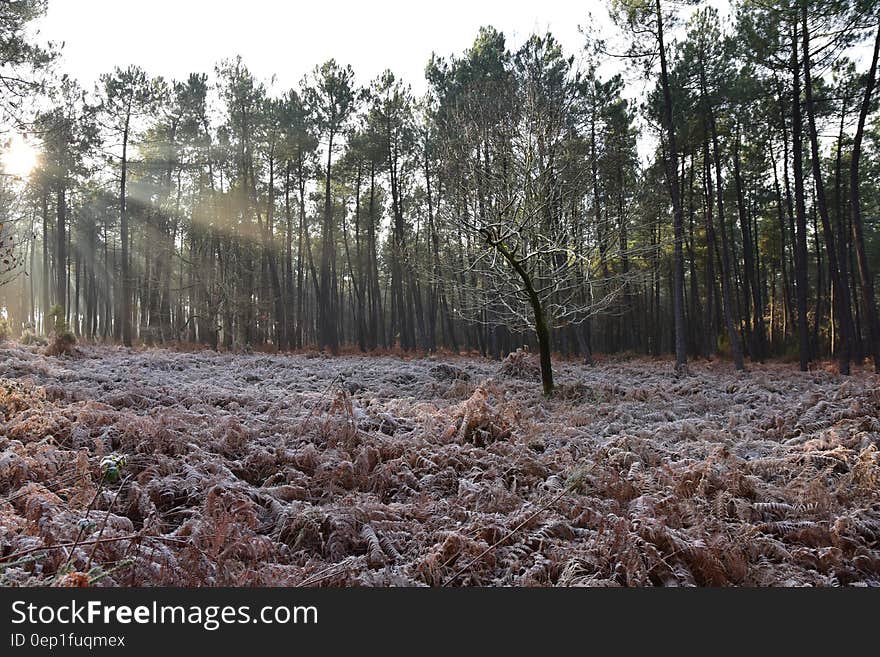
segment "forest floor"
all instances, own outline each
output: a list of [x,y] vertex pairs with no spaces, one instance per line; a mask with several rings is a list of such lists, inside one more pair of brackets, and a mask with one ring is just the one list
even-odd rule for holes
[[542,398],[533,357],[514,354],[502,363],[478,359],[242,354],[80,346],[73,356],[48,357],[34,347],[0,346],[0,584],[127,585],[584,585],[880,585],[880,378],[863,369],[848,378],[823,370],[802,373],[789,364],[753,365],[742,375],[725,362],[693,362],[688,376],[676,377],[670,362],[647,360],[605,361],[593,367],[563,362],[554,364],[560,390],[553,399]]

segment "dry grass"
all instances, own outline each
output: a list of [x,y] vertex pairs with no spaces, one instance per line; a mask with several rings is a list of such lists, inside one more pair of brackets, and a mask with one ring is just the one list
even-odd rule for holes
[[864,371],[846,379],[824,370],[801,373],[788,364],[759,365],[743,376],[724,364],[691,364],[690,376],[676,378],[669,363],[645,360],[603,363],[593,369],[567,362],[556,366],[562,394],[548,401],[529,377],[528,355],[502,364],[469,358],[317,357],[80,347],[78,359],[47,357],[34,347],[8,346],[0,351],[0,583],[7,585],[309,585],[725,586],[880,585],[880,378]]

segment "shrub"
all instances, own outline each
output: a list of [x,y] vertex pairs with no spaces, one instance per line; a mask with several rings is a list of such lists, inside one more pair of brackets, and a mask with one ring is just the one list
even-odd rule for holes
[[46,338],[35,333],[27,327],[23,332],[20,339],[21,344],[28,346],[33,345],[45,346],[49,343]]
[[47,322],[50,332],[51,333],[64,332],[69,331],[69,327],[65,317],[64,309],[60,305],[56,304],[49,309],[47,313]]
[[536,356],[530,354],[527,349],[520,348],[510,354],[503,360],[499,369],[499,373],[503,376],[527,380],[540,380],[541,373],[539,361]]
[[6,319],[0,318],[0,343],[5,341],[11,336],[11,331],[9,323]]
[[67,332],[55,333],[44,354],[51,356],[57,356],[72,353],[76,344],[76,338],[71,332]]
[[52,327],[51,340],[45,353],[50,356],[57,356],[72,353],[76,342],[76,338],[64,316],[64,309],[59,305],[55,305],[49,310],[48,315],[49,320]]

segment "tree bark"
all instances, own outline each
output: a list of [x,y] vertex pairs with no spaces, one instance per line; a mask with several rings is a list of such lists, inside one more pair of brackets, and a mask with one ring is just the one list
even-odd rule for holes
[[[709,131],[711,136],[716,184],[719,229],[721,236],[721,255],[722,297],[723,315],[731,346],[731,353],[736,369],[741,371],[745,369],[742,349],[736,324],[737,322],[734,307],[734,297],[731,280],[731,265],[723,202],[723,184],[719,141],[713,108],[708,98],[704,62],[701,57],[700,62],[701,93],[704,103],[704,120],[708,122]],[[712,242],[714,242],[714,233],[710,204],[708,220],[710,231],[713,235]],[[708,180],[708,201],[711,205],[711,176]],[[714,248],[714,244],[710,244],[710,248]]]
[[872,275],[865,248],[864,234],[861,211],[860,184],[860,168],[861,148],[866,120],[870,109],[871,97],[876,81],[876,74],[880,49],[880,26],[875,37],[871,63],[865,83],[865,90],[853,143],[850,170],[850,205],[852,224],[852,236],[856,252],[866,324],[868,329],[869,351],[873,357],[875,370],[880,374],[880,321],[878,315]]
[[686,340],[686,329],[684,313],[683,217],[678,182],[677,149],[671,92],[669,84],[663,28],[663,18],[660,0],[655,1],[658,34],[657,34],[661,66],[661,83],[664,101],[664,113],[668,143],[667,168],[673,208],[674,230],[673,279],[673,307],[675,335],[676,368],[681,369],[687,366]]
[[799,362],[801,371],[807,371],[811,356],[807,311],[807,288],[808,284],[807,267],[807,242],[806,213],[803,178],[802,127],[800,88],[800,67],[798,53],[797,22],[795,19],[792,26],[791,56],[792,86],[792,144],[796,227],[795,246],[796,299],[798,312]]
[[844,279],[845,271],[841,269],[835,237],[831,226],[821,168],[821,160],[819,152],[812,87],[810,53],[810,44],[807,6],[803,3],[801,13],[802,18],[803,64],[805,87],[805,95],[811,150],[812,169],[817,203],[827,255],[829,276],[832,283],[834,312],[839,329],[838,363],[841,374],[849,374],[852,343],[852,326],[851,303],[848,281]]
[[128,347],[132,346],[131,314],[132,292],[130,274],[129,251],[129,228],[126,197],[127,167],[127,150],[129,135],[131,105],[132,101],[129,97],[127,108],[123,133],[120,190],[120,224],[121,246],[121,272],[122,283],[120,316],[122,339],[124,345]]
[[56,272],[56,304],[60,306],[62,310],[60,317],[65,318],[67,314],[67,241],[66,228],[67,218],[66,191],[62,182],[56,191],[56,212],[57,216],[56,237],[56,256],[55,260]]

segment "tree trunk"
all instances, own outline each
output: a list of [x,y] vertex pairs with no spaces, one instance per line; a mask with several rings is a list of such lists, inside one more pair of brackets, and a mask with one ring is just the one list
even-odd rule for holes
[[[751,348],[750,352],[753,359],[759,361],[763,359],[764,326],[763,321],[763,312],[758,284],[756,260],[757,251],[753,247],[752,231],[746,208],[740,162],[740,143],[739,126],[737,126],[733,150],[734,174],[738,212],[743,243],[743,253],[744,263],[743,274],[745,302],[743,307],[746,326],[751,325]],[[753,313],[748,310],[751,302]]]
[[334,240],[331,199],[331,173],[333,145],[335,134],[331,131],[329,137],[327,160],[327,166],[325,174],[324,217],[322,236],[322,246],[320,272],[320,297],[318,301],[319,333],[319,348],[329,347],[331,353],[336,354],[338,350],[338,336],[336,328],[336,313],[335,296],[332,289],[331,272],[331,262],[333,258]]
[[811,357],[810,340],[807,313],[807,288],[808,284],[807,267],[807,232],[803,177],[802,124],[800,92],[800,68],[798,56],[797,20],[792,24],[792,41],[791,68],[793,79],[791,99],[792,107],[792,143],[796,225],[795,246],[795,259],[796,297],[798,316],[799,358],[800,370],[807,371]]
[[[716,183],[719,229],[721,236],[721,262],[723,315],[731,346],[731,353],[736,370],[745,370],[742,347],[739,338],[734,311],[734,297],[731,280],[731,270],[730,255],[723,204],[723,182],[721,170],[720,148],[713,108],[708,101],[706,90],[705,66],[701,57],[700,62],[701,92],[705,105],[705,119],[708,123],[711,135]],[[708,180],[709,189],[707,202],[711,204],[711,176]],[[710,229],[712,223],[711,206],[709,212],[709,223]],[[710,248],[714,248],[714,244],[709,244]]]
[[50,328],[47,324],[48,314],[50,306],[50,273],[49,246],[50,233],[49,235],[48,203],[49,191],[47,187],[44,187],[41,199],[42,225],[42,235],[43,239],[42,248],[42,270],[41,291],[42,319],[41,328],[44,335],[48,334]]
[[67,245],[66,226],[67,220],[66,193],[63,183],[59,183],[56,195],[57,224],[56,229],[56,255],[55,260],[56,272],[56,304],[60,306],[62,310],[60,317],[66,317],[67,299]]
[[120,224],[121,246],[121,273],[122,283],[120,316],[122,339],[124,345],[128,347],[132,346],[131,315],[132,294],[129,261],[129,229],[126,196],[127,168],[127,148],[128,144],[131,101],[129,98],[128,110],[126,116],[123,134],[120,191]]
[[807,6],[803,3],[802,10],[803,63],[805,86],[805,95],[812,159],[812,169],[818,210],[821,221],[827,256],[829,276],[832,284],[834,313],[839,329],[839,338],[838,361],[841,374],[849,374],[852,342],[852,324],[851,303],[848,280],[844,279],[846,271],[841,268],[834,233],[831,226],[822,174],[812,90],[808,18]]
[[660,0],[655,0],[658,35],[657,33],[661,66],[661,83],[664,101],[664,113],[668,143],[667,169],[672,199],[674,222],[673,289],[673,307],[675,335],[676,368],[685,368],[687,363],[686,344],[686,331],[684,311],[683,217],[678,182],[677,148],[673,117],[672,97],[668,79],[667,62],[663,31],[663,19]]
[[539,349],[542,385],[544,395],[549,397],[553,394],[554,388],[551,355],[551,338],[546,316],[539,296],[534,286],[532,277],[506,246],[503,242],[487,235],[487,242],[495,248],[504,257],[519,276],[522,281],[534,313],[534,323]]
[[856,252],[866,324],[868,329],[869,351],[873,355],[875,371],[880,372],[880,329],[872,276],[865,248],[864,234],[862,220],[860,194],[860,166],[861,148],[866,120],[870,109],[871,97],[876,81],[876,74],[880,49],[880,26],[875,38],[871,64],[865,84],[865,90],[854,140],[850,168],[850,198],[853,240]]

